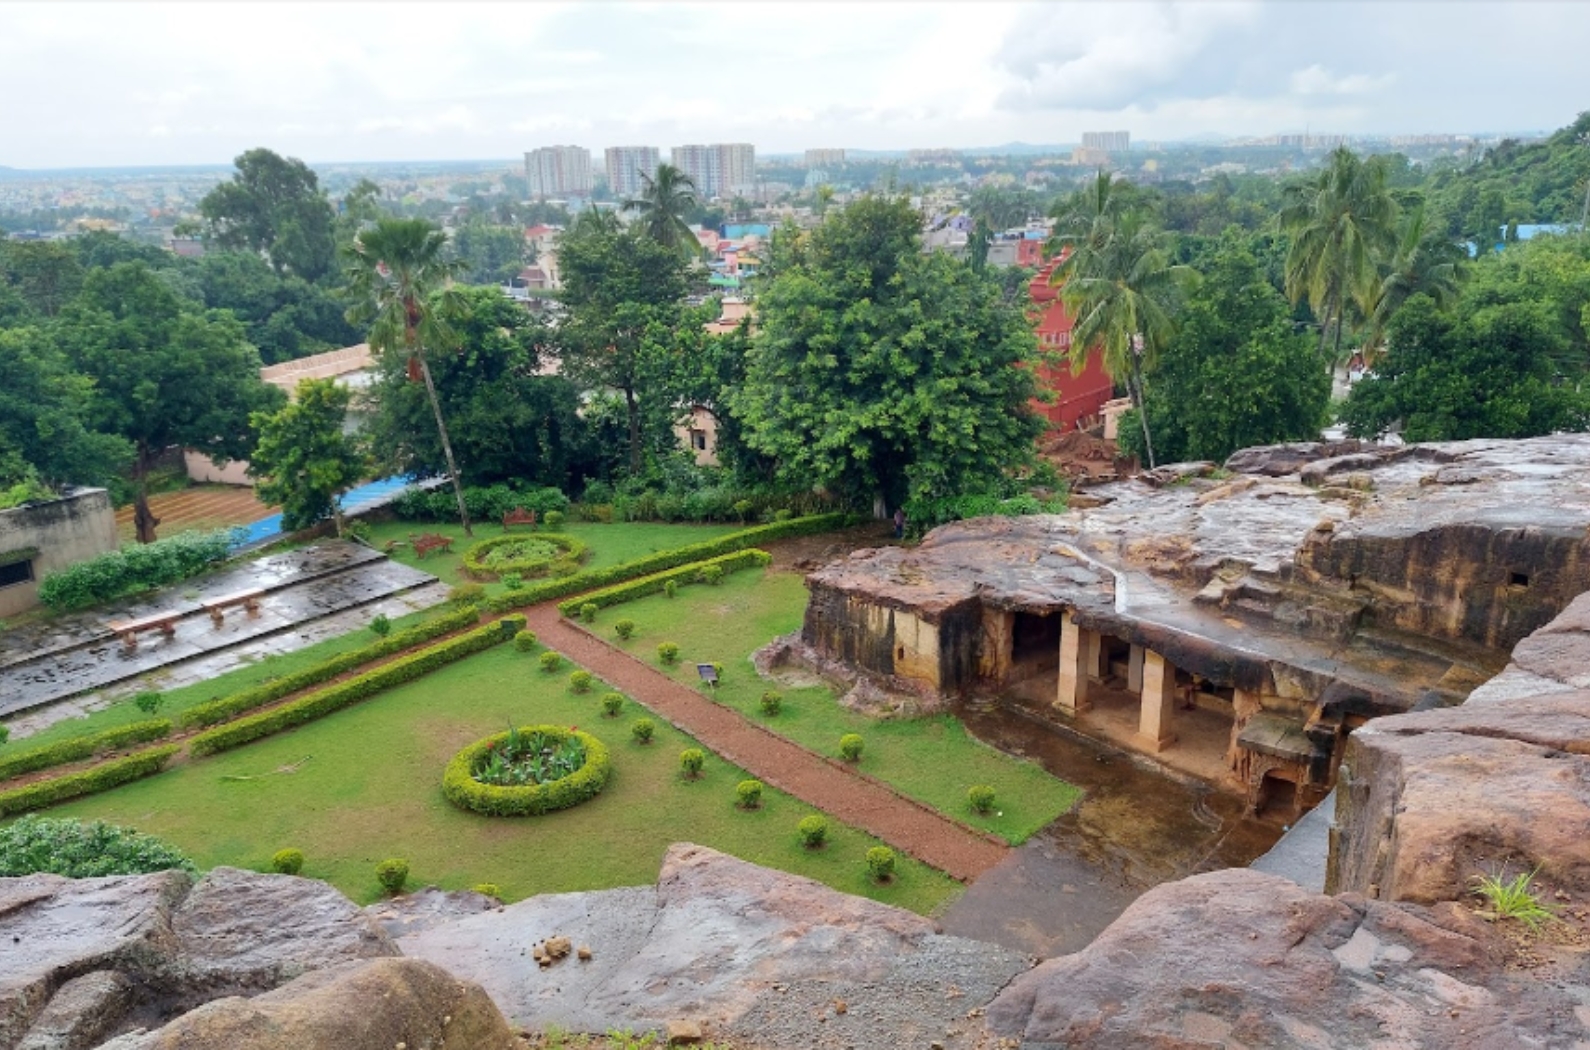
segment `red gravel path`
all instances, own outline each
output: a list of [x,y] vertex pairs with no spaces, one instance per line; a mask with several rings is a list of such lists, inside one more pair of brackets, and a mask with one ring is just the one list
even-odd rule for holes
[[526,610],[530,626],[540,640],[640,701],[714,751],[772,785],[957,878],[969,882],[1001,861],[1010,850],[1004,843],[956,823],[925,806],[763,729],[627,654],[564,622],[551,603]]

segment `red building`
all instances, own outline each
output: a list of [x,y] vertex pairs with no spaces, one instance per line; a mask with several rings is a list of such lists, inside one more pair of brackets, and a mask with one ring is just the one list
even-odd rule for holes
[[[1081,372],[1074,374],[1068,360],[1056,365],[1043,365],[1036,371],[1039,385],[1055,394],[1055,402],[1048,404],[1034,402],[1033,408],[1048,420],[1052,429],[1064,433],[1075,429],[1079,420],[1097,417],[1103,404],[1114,397],[1114,384],[1104,369],[1101,354],[1095,351],[1088,354],[1085,366]],[[1070,354],[1073,320],[1060,300],[1058,288],[1050,285],[1049,280],[1060,260],[1056,259],[1044,265],[1030,282],[1029,289],[1040,350],[1050,353]]]

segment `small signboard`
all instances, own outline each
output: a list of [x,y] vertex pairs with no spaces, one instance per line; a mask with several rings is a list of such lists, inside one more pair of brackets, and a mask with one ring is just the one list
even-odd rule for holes
[[718,677],[716,667],[710,663],[697,663],[696,667],[698,674],[703,682],[715,689],[718,682]]

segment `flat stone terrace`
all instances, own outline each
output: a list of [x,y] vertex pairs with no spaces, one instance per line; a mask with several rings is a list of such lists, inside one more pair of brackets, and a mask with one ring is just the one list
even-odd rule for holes
[[[248,644],[284,636],[303,644],[315,633],[303,631],[305,625],[426,588],[426,605],[442,599],[444,593],[433,576],[392,561],[378,552],[351,542],[329,541],[259,559],[172,587],[134,601],[15,628],[0,635],[0,717],[18,714],[95,691],[176,665],[216,656]],[[128,650],[107,624],[171,611],[183,613],[170,637],[156,631],[143,632],[135,649]],[[264,589],[258,612],[250,614],[240,607],[228,608],[219,626],[201,606],[203,600],[252,588]],[[282,645],[249,646],[250,650],[283,651]],[[213,658],[206,665],[220,669]]]

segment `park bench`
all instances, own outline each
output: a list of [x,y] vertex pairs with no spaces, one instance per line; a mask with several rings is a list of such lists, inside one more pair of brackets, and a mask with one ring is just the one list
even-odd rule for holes
[[259,598],[266,592],[263,588],[251,588],[220,596],[201,600],[199,604],[209,613],[214,623],[218,627],[224,623],[224,610],[229,607],[242,606],[250,616],[258,613],[260,604]]
[[452,538],[436,534],[424,534],[412,539],[412,547],[417,558],[423,559],[430,552],[434,550],[450,551],[453,543]]
[[513,525],[528,525],[534,527],[537,523],[537,515],[535,511],[516,508],[503,513],[502,526],[505,532]]
[[137,636],[141,631],[158,630],[169,637],[175,634],[175,624],[184,614],[179,611],[167,611],[132,620],[109,622],[108,627],[119,635],[125,648],[131,650],[137,647]]

